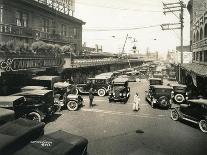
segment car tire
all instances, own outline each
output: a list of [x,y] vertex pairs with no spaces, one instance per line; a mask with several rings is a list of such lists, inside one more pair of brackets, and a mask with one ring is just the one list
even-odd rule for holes
[[75,101],[69,101],[67,104],[67,109],[70,111],[76,111],[78,108],[78,103]]
[[98,96],[105,96],[106,92],[104,89],[99,89],[97,93],[98,93]]
[[201,120],[199,123],[199,127],[202,132],[207,133],[207,121],[205,120]]
[[179,115],[176,109],[172,109],[174,110],[171,110],[171,112],[170,116],[172,120],[177,121],[179,119]]
[[[185,99],[183,95],[181,94],[176,94],[174,98],[174,100],[178,103],[182,103]],[[182,100],[179,99],[180,97],[181,99]]]
[[41,122],[41,115],[37,112],[30,112],[27,116],[28,119],[33,120],[39,122]]

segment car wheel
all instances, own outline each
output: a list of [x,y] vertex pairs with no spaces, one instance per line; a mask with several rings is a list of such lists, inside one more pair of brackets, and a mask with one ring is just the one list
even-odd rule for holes
[[99,89],[98,91],[98,95],[101,96],[105,96],[106,92],[104,89]]
[[183,95],[181,94],[176,94],[174,98],[177,103],[182,103],[185,99]]
[[179,119],[179,115],[177,111],[178,110],[173,109],[172,111],[171,109],[171,119],[175,121],[177,121]]
[[67,107],[69,111],[76,111],[78,108],[78,103],[75,101],[70,101],[67,103]]
[[39,122],[41,122],[41,115],[37,112],[30,112],[27,116],[28,119],[33,120]]
[[201,120],[199,123],[200,130],[205,133],[207,133],[207,121],[205,120]]

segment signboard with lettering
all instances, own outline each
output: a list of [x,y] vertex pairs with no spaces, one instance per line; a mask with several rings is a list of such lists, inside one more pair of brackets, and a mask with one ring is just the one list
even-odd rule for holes
[[15,58],[7,59],[1,62],[0,63],[0,68],[5,71],[17,71],[24,70],[35,69],[46,68],[55,67],[59,67],[63,66],[64,62],[64,59],[60,57],[55,57],[48,58],[42,57],[40,58]]

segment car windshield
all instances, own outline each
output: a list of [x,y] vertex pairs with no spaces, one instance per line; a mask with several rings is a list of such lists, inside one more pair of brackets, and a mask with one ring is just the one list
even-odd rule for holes
[[124,85],[118,84],[120,85],[114,85],[113,89],[116,90],[125,88],[124,87]]
[[167,94],[169,94],[170,95],[172,91],[171,89],[165,89],[161,88],[163,89],[157,88],[155,90],[156,95],[157,94],[164,94],[162,95]]

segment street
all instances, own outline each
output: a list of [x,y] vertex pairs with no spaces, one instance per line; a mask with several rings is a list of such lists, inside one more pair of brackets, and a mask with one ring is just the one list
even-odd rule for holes
[[[134,82],[129,84],[131,91],[131,96],[126,104],[112,103],[108,103],[108,97],[101,97],[95,96],[93,104],[94,104],[93,108],[88,108],[88,96],[84,94],[84,106],[79,111],[71,112],[64,110],[57,114],[56,120],[48,123],[45,128],[45,134],[59,130],[63,130],[73,134],[83,136],[89,140],[88,151],[88,155],[128,155],[145,154],[179,154],[198,155],[205,154],[207,150],[206,146],[207,142],[206,134],[202,133],[196,125],[190,123],[173,121],[170,117],[170,110],[152,109],[148,102],[145,99],[145,92],[148,88],[148,81],[142,78],[141,82]],[[135,92],[139,92],[141,100],[140,109],[137,113],[132,111],[132,103]]]

